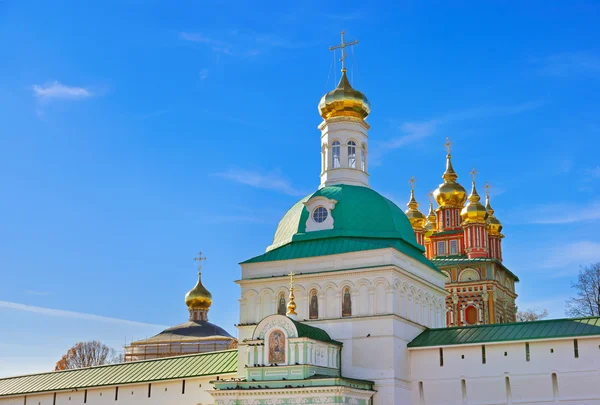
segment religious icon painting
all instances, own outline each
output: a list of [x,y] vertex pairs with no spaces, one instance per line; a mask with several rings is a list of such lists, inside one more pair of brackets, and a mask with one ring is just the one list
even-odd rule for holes
[[269,335],[268,358],[269,364],[280,364],[285,363],[286,337],[283,332],[279,330],[275,330]]
[[342,307],[342,316],[345,317],[352,316],[352,306],[350,289],[351,288],[347,287],[343,290]]
[[277,314],[282,315],[286,315],[286,304],[284,294],[282,291],[279,295],[278,301]]
[[312,290],[310,294],[309,314],[309,318],[312,319],[318,319],[318,301],[317,292],[316,290]]

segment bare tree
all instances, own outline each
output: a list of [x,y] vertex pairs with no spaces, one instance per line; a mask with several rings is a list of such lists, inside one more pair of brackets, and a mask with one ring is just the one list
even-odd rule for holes
[[600,316],[600,262],[590,265],[581,269],[578,275],[577,282],[572,283],[572,288],[576,288],[576,296],[566,301],[566,315],[573,317]]
[[115,350],[98,341],[88,341],[86,342],[79,342],[69,349],[56,364],[55,371],[94,366],[106,364],[117,363],[121,361],[122,356],[118,354]]
[[535,321],[543,319],[547,317],[549,313],[547,309],[539,310],[532,309],[528,309],[523,311],[519,310],[516,314],[516,322],[524,322]]

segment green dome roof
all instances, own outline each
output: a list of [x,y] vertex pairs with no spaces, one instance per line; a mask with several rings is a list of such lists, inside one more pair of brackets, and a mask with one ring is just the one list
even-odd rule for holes
[[[335,185],[322,188],[297,202],[284,216],[279,224],[274,237],[273,243],[267,248],[267,252],[293,242],[342,237],[386,239],[399,239],[413,246],[423,252],[424,248],[416,242],[413,229],[405,213],[394,203],[368,187],[345,185]],[[302,203],[319,196],[338,201],[331,212],[334,222],[334,229],[306,232],[306,222],[310,214]]]

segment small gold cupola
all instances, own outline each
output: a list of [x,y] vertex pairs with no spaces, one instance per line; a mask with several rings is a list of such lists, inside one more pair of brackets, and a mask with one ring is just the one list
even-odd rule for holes
[[412,226],[413,230],[423,230],[425,226],[427,219],[418,209],[419,205],[414,196],[414,191],[416,180],[413,176],[409,181],[411,185],[411,190],[410,199],[407,205],[408,208],[405,212]]
[[437,232],[437,217],[434,210],[433,205],[433,192],[432,192],[428,195],[430,196],[429,211],[427,217],[427,222],[425,226],[425,230],[428,232],[433,233]]
[[468,198],[468,202],[466,206],[461,210],[461,216],[463,220],[463,224],[480,223],[485,224],[488,216],[488,213],[486,209],[480,202],[480,197],[476,190],[475,177],[477,173],[474,168],[470,173],[473,179],[472,182],[472,188],[471,193]]
[[490,200],[489,189],[492,187],[486,182],[484,187],[486,191],[486,205],[485,207],[488,214],[487,220],[488,224],[488,231],[490,235],[495,236],[502,236],[501,233],[503,226],[499,220],[494,216],[495,210],[491,207]]
[[449,138],[446,138],[446,142],[444,145],[447,151],[446,162],[446,169],[442,177],[444,181],[434,192],[434,196],[441,209],[442,208],[462,208],[466,202],[467,196],[466,191],[460,184],[456,182],[458,176],[453,168],[451,160],[451,146],[452,144]]
[[212,304],[212,295],[203,285],[201,280],[202,266],[202,261],[206,260],[206,257],[202,257],[202,252],[200,252],[198,257],[193,259],[198,262],[198,280],[195,286],[185,295],[185,302],[190,313],[190,321],[207,321],[208,319],[207,314],[209,309]]
[[349,46],[357,45],[358,41],[345,42],[344,31],[341,31],[341,44],[330,47],[330,51],[338,49],[341,49],[342,55],[341,59],[342,65],[342,76],[336,88],[323,96],[320,101],[318,106],[319,112],[324,120],[336,117],[353,117],[363,120],[369,115],[371,107],[367,97],[361,92],[355,89],[351,86],[346,74],[345,60],[347,56],[345,48]]

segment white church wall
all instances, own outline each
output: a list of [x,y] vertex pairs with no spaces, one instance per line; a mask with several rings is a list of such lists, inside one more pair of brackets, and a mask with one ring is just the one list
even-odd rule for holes
[[[185,379],[185,391],[183,391],[183,380],[181,379],[151,383],[150,396],[148,396],[148,384],[134,384],[118,385],[118,393],[116,386],[73,390],[69,391],[59,391],[55,393],[46,393],[15,396],[0,398],[0,405],[105,405],[109,404],[114,405],[122,404],[129,405],[208,405],[214,403],[213,397],[206,391],[212,390],[213,386],[210,381],[215,380],[217,376],[207,376],[203,377]],[[233,374],[219,375],[220,378],[233,378]]]
[[[485,344],[485,365],[483,362],[482,345],[471,345],[443,347],[443,366],[440,366],[440,354],[439,347],[410,349],[410,356],[414,404],[436,404],[463,403],[463,394],[469,405],[518,403],[523,405],[532,404],[547,404],[559,401],[563,403],[594,404],[600,403],[600,337],[579,337],[577,341],[579,357],[575,357],[574,339],[561,339],[533,340],[529,342],[510,342]],[[423,391],[424,402],[421,401],[420,391]],[[527,343],[529,343],[529,356],[527,356]]]

